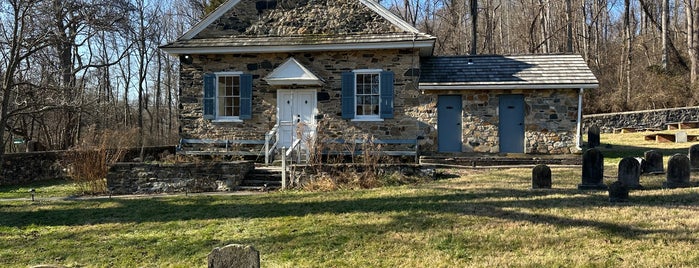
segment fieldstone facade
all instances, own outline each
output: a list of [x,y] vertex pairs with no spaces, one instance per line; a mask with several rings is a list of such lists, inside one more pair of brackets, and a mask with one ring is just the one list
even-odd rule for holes
[[[331,139],[345,138],[349,135],[367,135],[379,139],[414,139],[431,134],[430,126],[424,124],[420,118],[429,118],[429,110],[425,110],[420,104],[430,102],[431,96],[421,95],[417,88],[417,75],[413,75],[413,70],[419,66],[419,56],[416,50],[397,50],[352,51],[342,52],[290,53],[215,55],[195,55],[192,64],[181,64],[180,120],[182,138],[213,139],[263,140],[266,133],[272,129],[276,122],[277,89],[261,80],[290,57],[294,58],[325,81],[324,85],[315,87],[297,87],[315,89],[317,93],[317,120],[318,128],[324,131],[318,134]],[[378,122],[357,122],[341,118],[341,73],[357,69],[381,69],[394,72],[394,118]],[[217,122],[204,119],[202,113],[203,83],[203,74],[225,71],[237,71],[253,75],[252,119],[241,122]]]
[[[540,90],[479,90],[427,92],[427,94],[461,95],[463,104],[462,135],[462,152],[469,153],[499,153],[499,118],[498,114],[499,102],[499,96],[505,94],[519,94],[524,95],[525,107],[525,153],[534,154],[566,154],[576,152],[575,144],[578,96],[577,90],[563,89],[544,89]],[[422,120],[430,125],[430,130],[434,130],[437,123],[437,111],[436,95],[430,104],[422,108]],[[437,134],[435,130],[426,137],[430,137],[421,148],[427,151],[436,151]]]
[[264,1],[241,1],[234,7],[197,35],[197,38],[215,38],[224,35],[253,36],[273,36],[324,35],[353,34],[400,33],[401,30],[388,23],[379,15],[370,11],[358,1],[288,0],[283,1],[271,0]]

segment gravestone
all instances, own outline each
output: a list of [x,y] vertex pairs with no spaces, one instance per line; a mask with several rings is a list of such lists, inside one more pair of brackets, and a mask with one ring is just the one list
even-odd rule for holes
[[582,166],[582,183],[578,185],[578,190],[606,190],[607,186],[603,182],[603,170],[604,166],[602,153],[597,149],[593,148],[585,151],[583,155]]
[[662,183],[664,188],[683,188],[691,186],[690,181],[690,162],[689,158],[685,155],[679,154],[674,154],[668,161],[668,168],[666,178],[666,182]]
[[588,147],[590,148],[594,148],[600,145],[600,130],[598,126],[597,125],[593,125],[589,127],[588,132]]
[[684,143],[688,142],[688,137],[687,132],[683,131],[678,131],[680,132],[675,133],[675,142],[678,143]]
[[640,184],[641,166],[636,158],[630,157],[625,157],[619,162],[618,167],[618,181],[625,186],[628,190],[637,189],[641,189],[643,188]]
[[645,172],[651,174],[660,174],[664,173],[663,160],[663,154],[657,151],[653,150],[649,150],[644,153],[644,157],[646,161],[646,165],[644,169]]
[[688,156],[689,154],[690,164],[691,170],[699,170],[699,144],[694,144],[696,145],[692,145],[689,149]]
[[208,264],[207,268],[227,268],[231,267],[252,268],[260,268],[260,256],[258,251],[251,246],[247,245],[230,244],[221,248],[216,248],[207,256]]
[[532,171],[532,189],[550,189],[552,184],[551,175],[551,169],[546,165],[541,164],[534,167]]
[[608,192],[609,192],[609,198],[610,202],[628,202],[629,190],[621,181],[617,181],[611,184],[610,184]]
[[645,159],[641,157],[635,157],[635,158],[639,164],[641,174],[646,173],[645,169],[646,169],[647,164]]

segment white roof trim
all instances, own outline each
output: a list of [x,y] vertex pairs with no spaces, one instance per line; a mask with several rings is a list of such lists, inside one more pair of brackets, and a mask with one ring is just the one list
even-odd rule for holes
[[194,26],[177,40],[191,39],[202,31],[206,28],[212,23],[223,15],[231,9],[231,8],[241,1],[239,0],[229,0],[221,5],[215,10]]
[[275,69],[267,76],[263,79],[270,85],[322,85],[323,81],[292,57],[284,63]]
[[431,83],[427,84],[419,83],[419,90],[482,90],[511,89],[595,89],[600,86],[597,84],[516,84],[494,85],[466,85],[450,84],[452,85],[446,83],[442,84],[437,84]]
[[420,51],[423,56],[432,54],[434,40],[427,40],[414,42],[410,41],[375,43],[330,44],[299,45],[277,46],[246,46],[224,47],[204,47],[182,48],[163,48],[161,49],[171,54],[217,54],[240,53],[262,53],[285,52],[325,51],[340,50],[354,50],[377,49],[395,49],[414,48],[429,49],[429,51]]
[[383,6],[377,2],[370,0],[358,0],[370,9],[378,14],[396,26],[402,29],[407,32],[411,32],[416,34],[421,33],[417,29],[391,12]]
[[[220,6],[202,20],[181,36],[178,40],[186,40],[191,39],[205,29],[212,23],[218,19],[241,1],[239,0],[229,0]],[[363,4],[371,10],[375,12],[399,28],[407,32],[418,34],[421,33],[417,29],[388,10],[377,2],[370,0],[359,0],[359,2]]]

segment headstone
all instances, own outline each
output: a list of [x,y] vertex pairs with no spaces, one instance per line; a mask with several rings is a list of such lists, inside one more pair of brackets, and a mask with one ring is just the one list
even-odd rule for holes
[[679,154],[674,154],[668,161],[668,167],[666,179],[666,182],[662,183],[664,188],[683,188],[691,186],[690,181],[690,162],[689,158],[685,155]]
[[551,169],[546,165],[541,164],[534,167],[532,171],[532,189],[550,189],[552,184],[551,173]]
[[247,245],[230,244],[221,248],[215,248],[208,256],[208,268],[227,268],[231,267],[252,268],[260,268],[260,256],[258,251],[251,246]]
[[609,198],[610,202],[628,202],[629,190],[622,182],[618,181],[617,181],[609,185]]
[[645,159],[641,157],[635,157],[635,158],[639,164],[641,174],[646,173],[645,169],[646,169],[647,164]]
[[690,159],[690,166],[692,170],[699,170],[699,144],[695,144],[690,147],[689,150],[688,154]]
[[638,160],[632,157],[625,157],[619,162],[618,167],[618,181],[622,184],[628,189],[641,189],[643,188],[640,184],[641,166]]
[[593,148],[585,151],[583,155],[582,166],[582,183],[578,185],[578,189],[583,190],[606,190],[607,186],[603,182],[603,170],[604,166],[602,153],[597,149]]
[[644,157],[646,161],[646,165],[644,169],[645,172],[651,174],[660,174],[664,173],[663,160],[663,154],[659,152],[654,150],[651,150],[644,153]]
[[597,125],[593,125],[589,127],[588,132],[588,147],[590,148],[594,148],[600,145],[600,130],[598,126]]
[[688,137],[687,132],[683,131],[678,131],[680,132],[675,133],[675,142],[678,143],[684,143],[688,142]]

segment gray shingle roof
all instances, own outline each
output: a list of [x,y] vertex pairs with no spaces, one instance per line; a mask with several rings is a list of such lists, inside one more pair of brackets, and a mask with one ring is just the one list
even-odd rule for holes
[[478,55],[474,56],[464,56],[430,57],[422,59],[420,79],[420,89],[474,89],[507,88],[515,89],[524,88],[598,88],[598,81],[581,56],[577,55],[519,55],[513,56],[491,55]]

